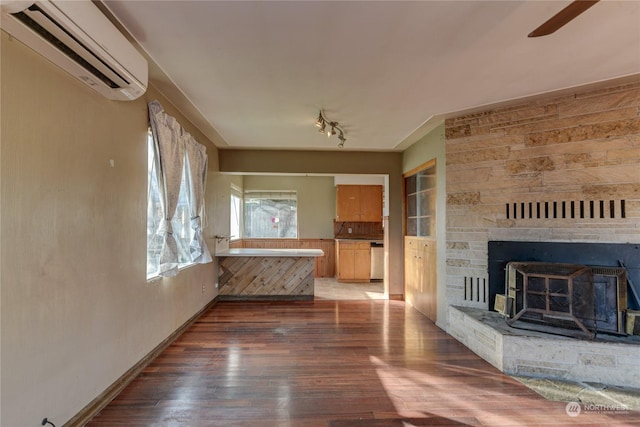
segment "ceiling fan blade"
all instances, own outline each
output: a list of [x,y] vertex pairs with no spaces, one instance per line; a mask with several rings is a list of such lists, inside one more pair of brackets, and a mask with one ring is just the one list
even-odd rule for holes
[[553,33],[562,27],[598,2],[600,0],[575,0],[528,35],[528,37],[538,37],[548,35]]

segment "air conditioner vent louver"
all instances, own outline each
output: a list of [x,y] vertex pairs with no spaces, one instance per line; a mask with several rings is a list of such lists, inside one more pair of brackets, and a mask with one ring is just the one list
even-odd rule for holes
[[10,1],[2,4],[2,28],[109,99],[122,100],[131,100],[139,97],[146,91],[147,77],[147,62],[93,4],[89,0],[75,1],[42,0],[34,3],[25,8],[18,1],[14,4]]
[[[44,39],[48,41],[58,49],[63,52],[73,60],[86,69],[110,87],[113,88],[117,88],[121,87],[106,76],[77,53],[62,42],[55,36],[28,16],[24,11],[13,15],[34,31],[41,35]],[[89,51],[71,35],[62,28],[58,27],[59,28],[86,50],[87,54],[91,55],[108,67],[107,65]],[[33,6],[28,9],[33,12],[41,12],[46,18],[46,14],[42,13],[37,6]]]

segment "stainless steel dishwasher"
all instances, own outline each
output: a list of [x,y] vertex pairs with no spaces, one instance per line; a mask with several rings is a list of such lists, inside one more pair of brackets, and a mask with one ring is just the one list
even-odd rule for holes
[[370,279],[373,280],[380,280],[384,279],[384,244],[381,242],[375,242],[371,241],[371,252],[370,256],[371,260]]

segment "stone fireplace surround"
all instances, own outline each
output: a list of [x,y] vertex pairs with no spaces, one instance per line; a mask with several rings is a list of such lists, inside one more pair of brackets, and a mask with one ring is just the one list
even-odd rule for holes
[[518,105],[447,119],[445,123],[447,207],[446,292],[447,314],[446,327],[448,332],[499,369],[512,374],[594,382],[640,388],[640,345],[636,342],[627,343],[592,341],[493,327],[495,312],[488,311],[491,306],[488,251],[489,241],[505,241],[640,245],[640,79],[633,82],[538,99]]

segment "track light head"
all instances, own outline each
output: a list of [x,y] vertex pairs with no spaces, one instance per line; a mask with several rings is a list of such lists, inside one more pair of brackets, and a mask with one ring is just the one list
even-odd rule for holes
[[338,122],[329,121],[323,114],[322,110],[320,110],[317,120],[314,124],[319,128],[319,132],[326,133],[327,137],[329,138],[334,135],[338,134],[338,138],[340,142],[338,144],[338,148],[343,148],[346,140],[343,129],[340,127]]

